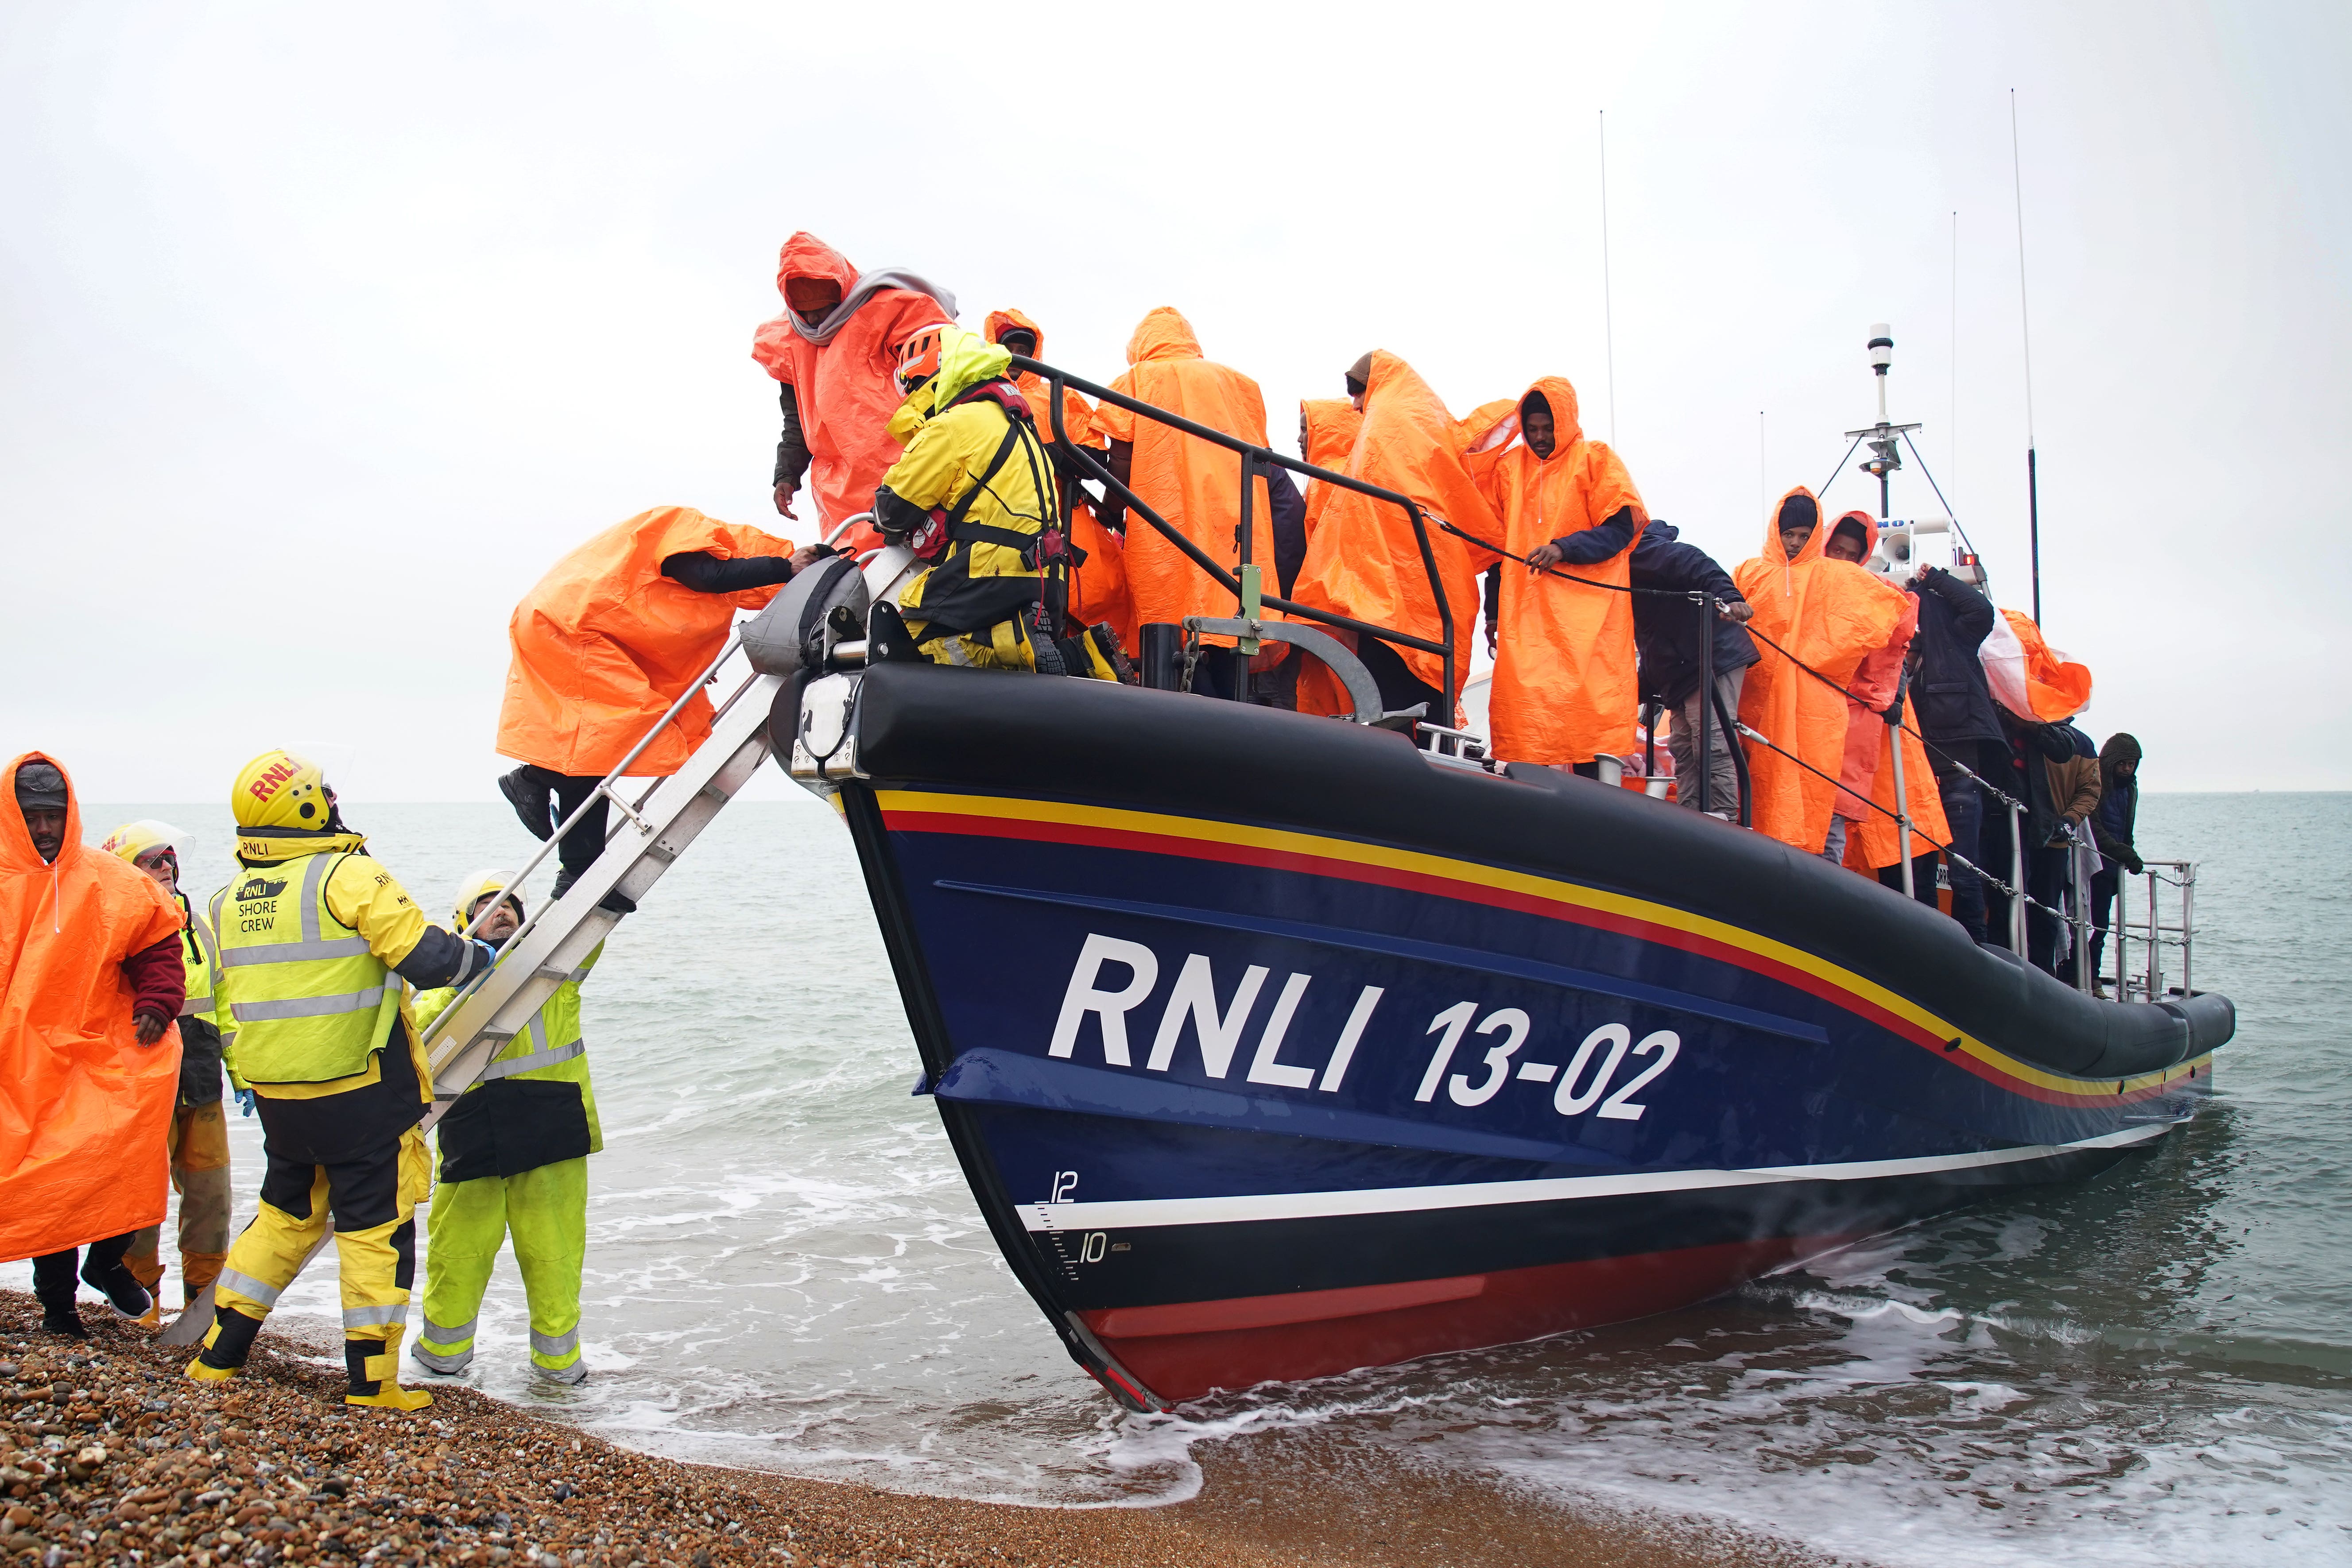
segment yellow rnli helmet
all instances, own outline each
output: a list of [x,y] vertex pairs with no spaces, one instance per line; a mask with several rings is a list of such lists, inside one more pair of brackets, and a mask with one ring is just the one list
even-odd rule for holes
[[[505,890],[510,885],[511,878],[502,869],[490,868],[473,872],[460,884],[454,905],[453,929],[464,931],[475,921],[474,907],[489,895]],[[519,919],[523,911],[522,900],[510,893],[508,900],[515,905]]]
[[323,773],[317,763],[285,750],[271,750],[253,758],[239,773],[233,786],[231,805],[236,822],[240,828],[324,828],[332,814]]
[[100,849],[134,863],[142,856],[159,848],[178,849],[183,837],[181,830],[159,819],[140,819],[119,826],[101,843]]

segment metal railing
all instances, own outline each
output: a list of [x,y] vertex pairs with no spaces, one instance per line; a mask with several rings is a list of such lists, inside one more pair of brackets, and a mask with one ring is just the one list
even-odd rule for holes
[[[1265,608],[1404,647],[1439,655],[1443,661],[1443,696],[1449,705],[1455,700],[1454,617],[1435,558],[1425,513],[1410,497],[1277,453],[1024,356],[1013,355],[1012,368],[1043,377],[1051,388],[1051,417],[1056,457],[1143,520],[1221,586],[1235,595],[1238,619],[1255,626]],[[1262,469],[1279,468],[1402,508],[1412,525],[1421,559],[1439,616],[1440,641],[1362,621],[1263,592],[1264,565],[1254,560],[1255,486]],[[1071,389],[1236,454],[1241,459],[1240,518],[1236,531],[1236,570],[1228,573],[1181,531],[1162,518],[1066,430],[1064,391]],[[1235,652],[1244,658],[1257,652],[1255,635],[1241,637]],[[1235,681],[1236,697],[1246,698],[1247,681]]]
[[[2165,996],[2163,950],[2171,946],[2179,950],[2179,994],[2193,994],[2193,906],[2197,863],[2184,860],[2144,860],[2147,907],[2139,926],[2139,940],[2146,950],[2143,971],[2135,974],[2127,952],[2133,939],[2129,891],[2133,878],[2119,877],[2115,921],[2108,935],[2116,942],[2115,977],[2117,999],[2129,999],[2135,993],[2147,1001]],[[2179,919],[2168,923],[2162,920],[2162,887],[2179,889]],[[2159,873],[2158,867],[2172,872],[2169,877]]]

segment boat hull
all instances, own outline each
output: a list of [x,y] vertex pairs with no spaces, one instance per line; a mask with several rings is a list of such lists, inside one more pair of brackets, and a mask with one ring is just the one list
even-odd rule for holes
[[[1978,952],[1948,921],[1851,875],[1662,804],[1550,775],[1506,779],[1441,769],[1393,736],[1153,692],[1102,696],[1165,700],[1126,763],[1146,765],[1195,719],[1313,745],[1348,731],[1336,771],[1286,781],[1287,812],[1268,813],[1263,788],[1195,788],[1178,767],[1124,766],[1086,780],[937,742],[936,731],[974,722],[914,672],[886,668],[866,678],[856,778],[837,786],[945,1125],[1006,1258],[1081,1363],[1136,1405],[1549,1334],[1674,1309],[1784,1265],[2010,1186],[2088,1175],[2189,1116],[2210,1085],[2210,1022],[2068,1012],[2089,999]],[[1939,1007],[1933,984],[1853,961],[1909,942],[1978,973],[1998,1004]],[[1751,882],[1764,853],[1788,897],[1759,903],[1678,887],[1692,867]],[[1090,683],[978,678],[953,695],[1050,702]],[[1651,886],[1610,871],[1628,836],[1649,840]],[[2045,998],[2052,1044],[2036,1053],[2013,993]],[[1394,795],[1370,820],[1335,791]],[[1838,940],[1801,940],[1819,921],[1827,897]],[[2111,1077],[2050,1063],[2090,1055]]]

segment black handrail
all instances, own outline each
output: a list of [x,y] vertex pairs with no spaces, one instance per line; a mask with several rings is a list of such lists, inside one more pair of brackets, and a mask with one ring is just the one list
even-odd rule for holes
[[1442,656],[1444,701],[1456,701],[1454,613],[1435,561],[1423,510],[1407,496],[1256,446],[1024,356],[1013,355],[1012,368],[1045,378],[1051,390],[1051,421],[1058,449],[1145,521],[1228,592],[1235,594],[1238,614],[1244,593],[1238,578],[1216,563],[1180,530],[1165,521],[1067,434],[1065,424],[1063,391],[1067,387],[1242,456],[1244,532],[1237,541],[1239,565],[1250,565],[1254,479],[1258,466],[1276,467],[1402,507],[1412,522],[1422,560],[1440,616],[1442,642],[1365,622],[1262,592],[1260,604],[1291,616],[1371,637],[1391,644]]

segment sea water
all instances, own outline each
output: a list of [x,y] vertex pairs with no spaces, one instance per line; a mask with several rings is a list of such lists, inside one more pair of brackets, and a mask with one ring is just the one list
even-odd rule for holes
[[[2236,1000],[2240,1034],[2220,1056],[2213,1100],[2191,1126],[2093,1181],[2003,1198],[1894,1234],[1684,1311],[1587,1333],[1209,1399],[1166,1415],[1124,1415],[1073,1364],[996,1254],[926,1099],[909,1097],[917,1060],[845,834],[830,810],[807,797],[736,803],[616,933],[584,990],[584,1017],[606,1146],[593,1160],[582,1329],[591,1377],[572,1390],[533,1381],[520,1277],[503,1258],[488,1291],[470,1383],[638,1447],[690,1458],[1031,1503],[1143,1505],[1191,1497],[1221,1447],[1259,1464],[1336,1467],[1361,1452],[1558,1496],[1565,1505],[1696,1514],[1886,1564],[2352,1563],[2352,1127],[2342,1032],[2352,993],[2352,900],[2339,868],[2352,846],[2352,795],[2148,795],[2138,837],[2147,855],[2200,860],[2196,981]],[[438,919],[463,875],[534,848],[503,805],[354,806],[374,851]],[[89,837],[129,816],[158,815],[194,831],[188,883],[207,895],[226,876],[230,829],[219,807],[89,807]],[[333,1321],[335,1275],[325,1258],[282,1300],[279,1312]],[[240,1224],[261,1167],[257,1123],[231,1115]]]

